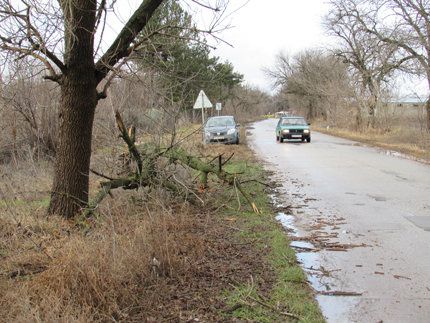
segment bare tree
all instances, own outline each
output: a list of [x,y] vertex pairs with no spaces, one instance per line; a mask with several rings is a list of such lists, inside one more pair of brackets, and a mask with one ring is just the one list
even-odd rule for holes
[[399,52],[399,47],[397,44],[384,42],[373,34],[366,31],[363,27],[361,23],[353,13],[358,11],[365,12],[366,16],[376,21],[375,12],[366,7],[361,5],[362,1],[352,0],[334,0],[330,2],[332,7],[330,13],[326,16],[325,25],[328,32],[336,37],[340,40],[340,48],[335,49],[335,55],[342,57],[344,63],[347,63],[351,68],[352,73],[358,81],[357,87],[358,93],[358,97],[362,98],[369,117],[368,124],[374,127],[375,123],[375,115],[377,108],[380,104],[381,95],[384,90],[389,79],[397,69],[403,68],[405,63],[413,58],[411,55],[401,56]]
[[240,85],[233,88],[231,97],[225,101],[225,105],[222,113],[234,115],[240,122],[247,122],[274,110],[272,99],[267,93],[257,88],[254,88],[247,85]]
[[[430,1],[426,0],[404,1],[406,0],[365,0],[361,1],[348,1],[351,5],[348,9],[350,15],[360,26],[366,32],[376,37],[381,41],[399,48],[403,57],[412,57],[418,68],[409,72],[414,73],[418,72],[425,75],[430,93]],[[430,130],[430,94],[426,104],[427,118],[427,129]]]
[[329,120],[333,118],[339,102],[343,97],[349,93],[349,79],[346,67],[337,57],[330,55],[318,50],[306,50],[292,57],[281,53],[277,56],[275,66],[271,68],[266,69],[266,73],[273,81],[275,86],[280,86],[280,91],[285,93],[289,97],[289,101],[297,101],[297,108],[306,109],[306,114],[308,119],[322,116]]
[[[17,135],[13,140],[9,140],[9,144],[11,144],[19,150],[25,150],[29,147],[33,158],[46,157],[55,155],[56,140],[57,139],[56,104],[58,101],[58,92],[55,85],[51,82],[45,82],[39,78],[33,79],[34,71],[28,68],[23,69],[18,65],[18,71],[15,73],[16,79],[8,84],[0,94],[0,103],[6,107],[5,113],[15,114],[16,131]],[[13,127],[9,122],[2,122],[1,127],[8,128]],[[10,66],[7,68],[11,69],[14,67]]]

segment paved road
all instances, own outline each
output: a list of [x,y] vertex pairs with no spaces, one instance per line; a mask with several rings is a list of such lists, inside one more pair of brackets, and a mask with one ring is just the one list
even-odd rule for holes
[[328,236],[327,244],[366,245],[352,248],[347,251],[330,251],[325,248],[316,253],[300,252],[298,257],[307,269],[311,283],[319,291],[341,291],[362,293],[361,296],[346,297],[321,295],[316,298],[329,322],[430,322],[430,232],[424,229],[430,229],[430,166],[400,157],[379,149],[362,146],[355,142],[317,133],[312,133],[312,143],[276,143],[274,131],[277,121],[273,119],[256,123],[248,131],[250,145],[261,159],[265,161],[268,169],[274,171],[274,176],[282,185],[280,194],[285,203],[293,203],[287,214],[292,214],[300,236]]

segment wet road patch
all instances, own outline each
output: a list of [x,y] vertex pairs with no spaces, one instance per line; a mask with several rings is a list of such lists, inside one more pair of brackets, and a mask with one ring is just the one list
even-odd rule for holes
[[387,198],[382,196],[376,195],[372,195],[368,194],[367,196],[373,199],[378,202],[383,202],[387,201]]
[[411,222],[416,226],[426,231],[430,231],[430,216],[405,216],[405,218]]

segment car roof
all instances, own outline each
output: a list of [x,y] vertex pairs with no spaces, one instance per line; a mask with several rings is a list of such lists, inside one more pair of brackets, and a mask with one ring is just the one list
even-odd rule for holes
[[304,117],[300,116],[283,116],[285,117],[281,117],[281,119],[296,119],[298,118],[305,119]]
[[210,117],[207,119],[211,119],[224,118],[235,118],[232,116],[212,116],[214,117]]

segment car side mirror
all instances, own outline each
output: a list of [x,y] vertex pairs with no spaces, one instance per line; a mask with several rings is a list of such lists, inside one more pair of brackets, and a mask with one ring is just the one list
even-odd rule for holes
[[312,125],[310,124],[312,123],[308,123],[308,126]]
[[238,122],[236,125],[236,127],[240,127],[241,126]]

